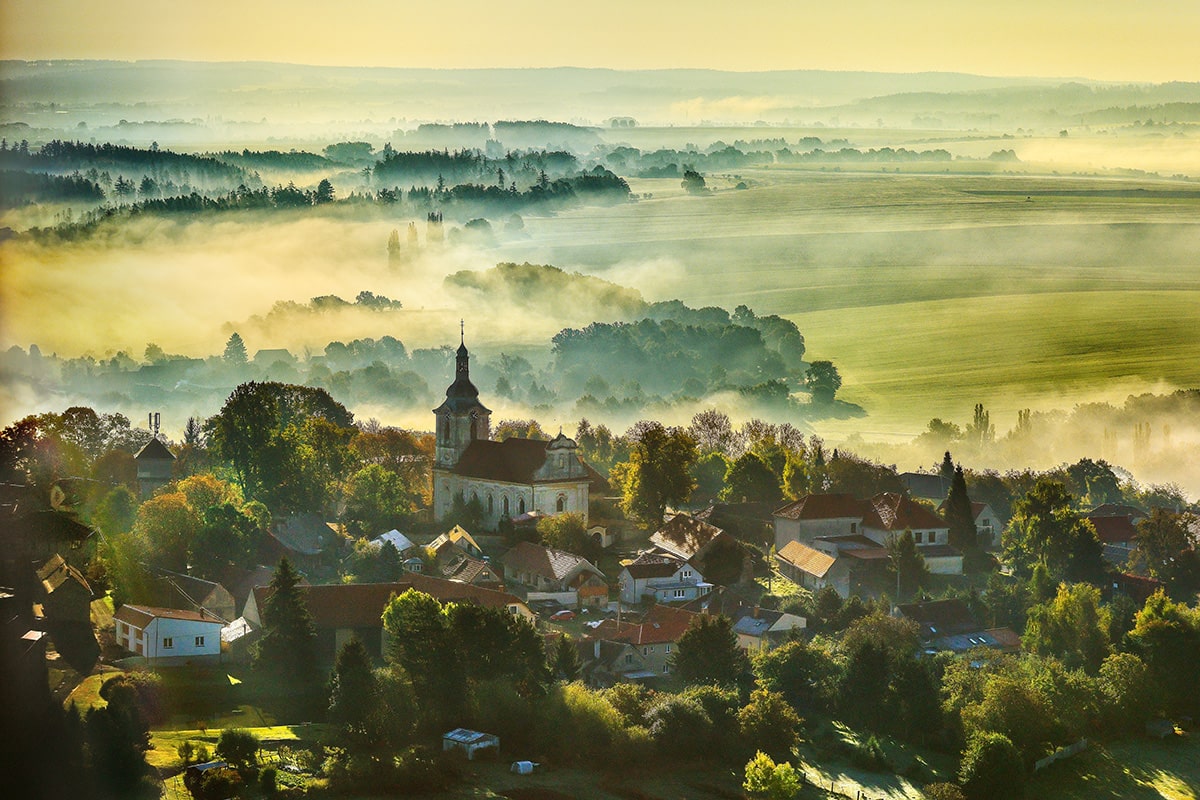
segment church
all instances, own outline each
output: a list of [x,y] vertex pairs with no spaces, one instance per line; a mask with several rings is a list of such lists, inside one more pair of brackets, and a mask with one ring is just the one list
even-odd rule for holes
[[464,339],[457,350],[455,380],[447,389],[445,401],[434,411],[436,446],[433,470],[433,506],[435,518],[441,522],[451,513],[456,497],[466,502],[478,501],[483,513],[483,524],[490,529],[496,529],[500,521],[535,512],[544,516],[570,512],[580,514],[587,525],[589,489],[597,474],[585,465],[576,453],[577,443],[560,432],[552,441],[512,438],[500,442],[491,440],[490,411],[479,401],[478,392],[469,377],[469,355]]

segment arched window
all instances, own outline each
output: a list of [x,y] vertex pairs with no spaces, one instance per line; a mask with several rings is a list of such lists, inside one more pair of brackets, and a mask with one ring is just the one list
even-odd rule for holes
[[487,511],[489,515],[494,514],[494,497],[490,492],[487,497]]
[[526,513],[526,507],[524,498],[522,497],[519,501],[519,509],[518,513],[522,515]]
[[556,510],[559,514],[565,510],[566,500],[565,495],[560,494],[557,499]]
[[503,513],[506,518],[510,515],[510,509],[509,498],[505,495],[502,499]]

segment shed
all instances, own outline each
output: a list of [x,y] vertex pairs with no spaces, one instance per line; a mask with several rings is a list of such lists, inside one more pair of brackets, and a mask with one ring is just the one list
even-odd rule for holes
[[473,760],[476,752],[489,748],[495,748],[499,753],[499,739],[497,735],[484,733],[463,728],[457,728],[443,735],[443,752],[455,749],[465,752],[468,760]]

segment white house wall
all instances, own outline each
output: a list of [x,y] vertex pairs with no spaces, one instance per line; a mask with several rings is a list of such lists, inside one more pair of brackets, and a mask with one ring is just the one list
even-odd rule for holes
[[815,538],[825,536],[836,536],[862,534],[862,517],[821,519],[815,520],[794,520],[776,517],[774,522],[776,550],[781,550],[789,543],[793,541],[809,544]]

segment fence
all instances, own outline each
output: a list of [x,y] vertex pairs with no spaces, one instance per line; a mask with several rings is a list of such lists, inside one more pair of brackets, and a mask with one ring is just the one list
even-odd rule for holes
[[1036,762],[1034,768],[1035,772],[1040,770],[1060,759],[1071,757],[1086,749],[1088,745],[1087,739],[1081,739],[1073,744],[1060,748],[1053,753]]

